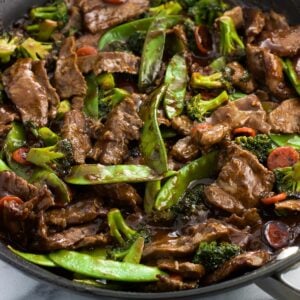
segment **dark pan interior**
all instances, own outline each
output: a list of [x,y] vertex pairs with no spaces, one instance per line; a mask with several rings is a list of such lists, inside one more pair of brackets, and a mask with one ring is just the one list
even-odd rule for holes
[[[214,285],[197,289],[178,292],[158,293],[134,293],[106,290],[85,285],[75,283],[65,278],[61,277],[35,265],[29,263],[16,256],[11,252],[4,245],[0,243],[0,258],[17,268],[28,275],[40,280],[47,282],[54,285],[81,293],[98,296],[127,299],[165,299],[186,298],[195,299],[195,296],[219,293],[231,289],[247,284],[263,277],[269,276],[275,273],[291,266],[300,260],[300,252],[282,261],[275,261],[255,271],[234,279],[230,280]],[[250,0],[246,1],[240,0],[230,0],[231,4],[236,4],[248,6],[256,6],[265,9],[273,9],[288,16],[289,20],[292,24],[299,23],[300,7],[300,0]],[[0,9],[3,24],[7,26],[19,18],[27,10],[28,6],[36,4],[41,4],[45,2],[44,0],[7,0],[4,5],[2,1]]]

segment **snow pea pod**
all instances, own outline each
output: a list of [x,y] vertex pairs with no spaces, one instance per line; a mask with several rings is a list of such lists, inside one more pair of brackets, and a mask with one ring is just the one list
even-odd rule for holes
[[61,250],[56,252],[49,254],[50,259],[56,264],[68,270],[84,275],[94,278],[99,278],[118,281],[133,282],[149,282],[158,280],[158,275],[164,275],[166,274],[155,267],[151,267],[139,264],[135,264],[126,262],[119,262],[110,260],[98,259],[85,254],[80,253],[73,251]]
[[139,73],[139,80],[138,84],[140,89],[144,89],[150,86],[154,81],[160,72],[165,45],[166,35],[166,31],[180,22],[183,19],[179,16],[157,16],[153,21],[150,26],[147,33],[143,48]]
[[7,165],[1,158],[0,161],[0,172],[5,171],[10,171],[11,170]]
[[92,185],[113,183],[130,182],[146,182],[161,179],[161,176],[157,175],[152,169],[147,166],[143,165],[116,165],[106,166],[99,164],[81,164],[83,165],[73,166],[70,172],[64,179],[67,183],[78,185]]
[[271,134],[269,135],[272,141],[278,146],[290,146],[298,150],[300,150],[300,135],[296,134]]
[[216,163],[218,152],[214,151],[188,164],[179,170],[177,174],[169,179],[164,185],[157,196],[154,206],[155,209],[161,211],[159,210],[167,209],[171,207],[176,204],[183,195],[185,191],[189,185],[192,181],[211,177],[215,175],[216,171]]
[[95,75],[91,74],[93,75],[89,75],[86,77],[87,87],[87,93],[86,97],[84,101],[84,106],[83,110],[86,115],[94,119],[98,119],[99,115],[99,105],[98,101],[99,93],[97,81]]
[[162,86],[162,87],[154,91],[151,97],[151,101],[148,102],[144,108],[145,112],[143,116],[144,125],[142,130],[140,147],[144,158],[147,165],[149,166],[159,174],[165,173],[168,169],[167,154],[164,142],[162,138],[157,118],[157,111],[158,107],[164,96],[167,88],[166,86]]
[[165,82],[168,86],[164,100],[164,107],[167,117],[171,119],[181,114],[184,108],[184,104],[187,84],[187,67],[185,59],[182,55],[177,54],[173,56],[168,66],[165,77]]
[[147,213],[145,214],[150,214],[152,211],[155,199],[159,192],[161,188],[161,181],[159,180],[157,181],[147,182],[146,185],[145,189],[144,202],[144,211]]

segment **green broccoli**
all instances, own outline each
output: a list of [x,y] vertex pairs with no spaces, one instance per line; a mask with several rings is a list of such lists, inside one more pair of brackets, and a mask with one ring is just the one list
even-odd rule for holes
[[100,88],[106,91],[115,88],[115,82],[114,75],[111,73],[102,73],[96,77],[97,84],[98,84]]
[[297,162],[296,164],[290,167],[280,168],[275,169],[274,171],[276,179],[276,189],[280,192],[284,192],[290,194],[300,193],[300,162]]
[[199,94],[193,97],[187,104],[187,112],[190,118],[191,118],[200,122],[203,122],[208,115],[213,111],[219,107],[224,103],[228,101],[229,97],[226,91],[223,91],[220,95],[213,99],[209,100],[204,100],[202,99],[201,94]]
[[194,72],[192,75],[190,84],[192,88],[203,88],[208,89],[225,88],[229,90],[231,89],[231,85],[230,82],[224,74],[223,72],[217,72],[210,75],[203,75],[198,72]]
[[261,163],[265,163],[271,150],[274,149],[275,146],[273,142],[268,135],[264,134],[259,134],[254,137],[249,136],[240,136],[235,139],[235,142],[243,148],[251,152],[256,155],[258,159]]
[[194,32],[196,27],[195,23],[189,18],[186,18],[184,21],[184,29],[188,43],[188,47],[190,51],[191,51],[195,54],[197,54],[199,51],[196,43],[195,36]]
[[299,96],[300,94],[300,78],[297,73],[295,69],[291,60],[289,59],[284,59],[286,60],[282,60],[283,67],[285,72],[295,89],[298,94]]
[[201,242],[197,251],[194,257],[193,262],[202,264],[205,268],[208,273],[215,270],[231,258],[241,253],[241,248],[237,245],[226,242],[217,243],[215,240],[211,242]]
[[63,0],[59,0],[47,6],[36,7],[30,10],[30,17],[33,19],[48,19],[56,21],[60,21],[64,23],[66,23],[68,19],[68,10],[67,6]]
[[42,43],[35,40],[31,38],[27,38],[20,46],[20,49],[24,56],[29,57],[35,60],[45,59],[49,54],[52,49],[52,44],[48,43]]
[[15,52],[18,46],[19,40],[19,38],[17,37],[10,38],[6,37],[1,37],[0,40],[0,59],[1,63],[7,63],[10,61],[11,57]]
[[226,16],[223,16],[219,18],[220,31],[220,53],[224,56],[243,55],[245,52],[245,46],[243,42],[238,35],[233,21],[230,17]]
[[156,15],[162,13],[166,15],[173,15],[178,14],[182,11],[182,7],[178,2],[174,1],[170,1],[163,4],[158,5],[160,6],[151,7],[149,10],[150,14],[152,15]]
[[46,20],[43,21],[37,24],[27,25],[25,28],[28,33],[33,35],[40,41],[48,41],[51,37],[53,33],[56,29],[58,27],[58,23],[55,21],[46,19]]
[[66,113],[70,111],[71,109],[71,104],[68,100],[64,100],[60,102],[58,106],[57,113],[57,119],[62,119]]

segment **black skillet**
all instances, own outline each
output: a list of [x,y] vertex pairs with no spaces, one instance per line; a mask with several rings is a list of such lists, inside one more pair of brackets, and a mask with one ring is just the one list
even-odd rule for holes
[[[30,263],[16,256],[11,252],[0,241],[0,259],[10,264],[26,274],[35,278],[57,286],[89,296],[118,298],[119,299],[168,299],[183,298],[194,299],[215,294],[219,294],[254,282],[274,297],[278,299],[300,300],[300,279],[297,286],[290,283],[286,271],[300,261],[300,251],[298,246],[292,247],[283,252],[278,258],[267,265],[239,277],[213,285],[185,291],[161,293],[144,293],[126,292],[102,289],[90,286],[78,284],[71,281]],[[258,7],[268,10],[273,9],[278,12],[286,15],[291,23],[300,23],[300,0],[252,0],[248,1],[238,0],[231,0],[232,4],[239,4]],[[23,15],[29,7],[35,4],[42,4],[46,0],[0,0],[0,19],[6,27]]]

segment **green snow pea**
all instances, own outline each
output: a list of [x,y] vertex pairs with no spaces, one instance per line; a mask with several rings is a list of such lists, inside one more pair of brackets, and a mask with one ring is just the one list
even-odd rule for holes
[[91,75],[86,76],[87,88],[87,94],[84,101],[84,106],[83,110],[86,115],[94,119],[98,119],[99,115],[99,105],[98,101],[99,93],[98,84],[95,75],[91,74]]
[[59,141],[60,137],[50,129],[47,127],[43,127],[38,129],[38,136],[42,139],[46,146],[50,146],[54,145]]
[[187,79],[188,75],[187,67],[185,59],[182,55],[176,54],[171,60],[167,68],[165,78],[165,82],[168,86],[164,100],[164,107],[167,117],[171,119],[181,114],[184,108],[184,104],[187,84]]
[[0,172],[5,171],[10,171],[11,170],[7,165],[1,158],[0,161]]
[[63,250],[62,250],[49,254],[50,259],[56,264],[68,270],[87,276],[94,278],[99,278],[118,281],[133,282],[149,282],[158,280],[158,275],[163,275],[167,274],[155,267],[151,267],[139,264],[135,264],[126,262],[120,262],[109,260],[100,259],[84,254],[73,251]]
[[141,139],[140,145],[143,156],[147,165],[148,165],[159,174],[167,173],[168,167],[168,161],[167,154],[164,142],[162,138],[159,126],[157,119],[157,111],[158,107],[164,96],[167,88],[166,86],[162,86],[162,87],[154,91],[151,96],[151,101],[148,102],[144,108],[145,113],[142,117],[144,122],[144,125],[142,130]]
[[90,279],[73,279],[74,282],[81,284],[95,286],[104,289],[116,290],[120,290],[121,289],[120,285],[116,284],[108,283],[103,283],[103,282]]
[[271,134],[269,135],[272,141],[278,146],[289,146],[293,147],[298,150],[300,150],[300,135],[296,134]]
[[154,208],[159,211],[164,209],[168,209],[177,203],[182,196],[189,185],[192,181],[205,178],[208,178],[215,175],[216,171],[216,163],[218,152],[214,151],[188,164],[179,170],[177,174],[169,179],[164,185],[158,194],[154,204]]
[[139,264],[141,260],[143,252],[144,246],[144,238],[142,237],[138,237],[134,243],[133,243],[125,257],[124,256],[123,262],[131,263],[135,264]]
[[146,182],[161,179],[161,176],[157,175],[152,169],[147,166],[143,165],[118,165],[106,166],[99,164],[81,164],[83,165],[73,166],[70,172],[64,179],[67,183],[78,185],[92,185],[113,183],[130,182]]
[[144,205],[144,210],[146,214],[150,214],[152,211],[154,204],[156,198],[161,188],[161,181],[160,180],[156,181],[148,182],[146,183],[144,199],[143,203]]

